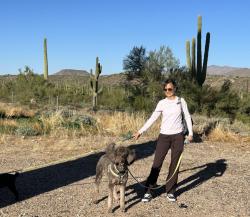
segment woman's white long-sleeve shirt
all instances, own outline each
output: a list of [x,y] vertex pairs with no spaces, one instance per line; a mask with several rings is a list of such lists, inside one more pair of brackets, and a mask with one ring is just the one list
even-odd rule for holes
[[150,118],[146,121],[144,125],[139,131],[140,135],[141,134],[147,130],[158,118],[162,113],[162,120],[160,129],[160,133],[162,134],[171,135],[175,134],[180,133],[183,131],[182,117],[181,110],[181,105],[186,120],[189,133],[189,136],[193,136],[192,123],[190,113],[189,113],[186,101],[182,98],[181,99],[182,106],[180,103],[180,99],[179,101],[177,96],[174,100],[170,100],[166,98],[159,101],[154,112],[152,114]]

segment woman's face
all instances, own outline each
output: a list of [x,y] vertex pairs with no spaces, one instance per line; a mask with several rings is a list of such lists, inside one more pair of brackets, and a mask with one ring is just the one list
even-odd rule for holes
[[172,83],[167,83],[169,84],[166,84],[164,89],[166,97],[170,97],[175,95],[174,86]]

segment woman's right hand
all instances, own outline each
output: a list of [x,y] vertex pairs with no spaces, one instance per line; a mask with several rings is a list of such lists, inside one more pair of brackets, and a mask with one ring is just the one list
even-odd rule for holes
[[136,132],[133,136],[136,140],[142,135],[138,132]]

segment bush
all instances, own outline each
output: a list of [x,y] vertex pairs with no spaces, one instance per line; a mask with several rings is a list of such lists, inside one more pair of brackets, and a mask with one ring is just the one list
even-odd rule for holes
[[39,132],[38,132],[31,127],[31,126],[26,125],[22,125],[18,127],[15,131],[16,134],[20,136],[35,136],[39,135]]
[[82,127],[95,127],[96,123],[96,120],[92,117],[86,115],[83,115],[79,116],[74,116],[70,119],[64,122],[63,125],[65,127],[69,129],[80,129]]
[[99,96],[98,100],[98,104],[107,109],[116,110],[123,110],[129,106],[128,102],[126,100],[128,92],[124,88],[120,87],[115,87],[111,88],[107,87],[104,87],[103,90]]
[[77,104],[81,104],[85,101],[89,99],[85,91],[82,86],[74,86],[63,83],[59,85],[60,84],[55,84],[49,81],[45,81],[42,75],[34,74],[32,70],[25,69],[25,72],[22,72],[15,78],[17,79],[7,80],[7,79],[3,82],[2,82],[0,94],[0,99],[11,102],[18,102],[22,104],[31,105],[31,99],[36,102],[36,106],[41,106],[49,104],[53,102],[54,105],[56,105],[57,96],[59,96],[59,105]]

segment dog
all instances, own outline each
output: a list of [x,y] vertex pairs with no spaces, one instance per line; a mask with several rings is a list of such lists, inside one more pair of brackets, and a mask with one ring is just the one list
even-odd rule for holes
[[8,187],[11,192],[15,195],[15,199],[16,201],[19,200],[19,195],[15,184],[17,176],[18,178],[19,173],[17,172],[14,174],[6,173],[0,174],[0,188],[7,187]]
[[108,178],[108,186],[109,190],[108,199],[108,212],[110,213],[112,212],[113,198],[117,201],[119,200],[117,193],[116,187],[120,186],[120,209],[125,213],[125,191],[126,185],[128,178],[128,166],[132,164],[135,160],[136,156],[135,150],[130,150],[129,148],[122,146],[118,146],[114,143],[110,143],[106,148],[105,154],[100,158],[96,166],[96,175],[95,179],[96,191],[96,200],[94,200],[94,204],[98,203],[99,187],[103,175],[106,175]]

